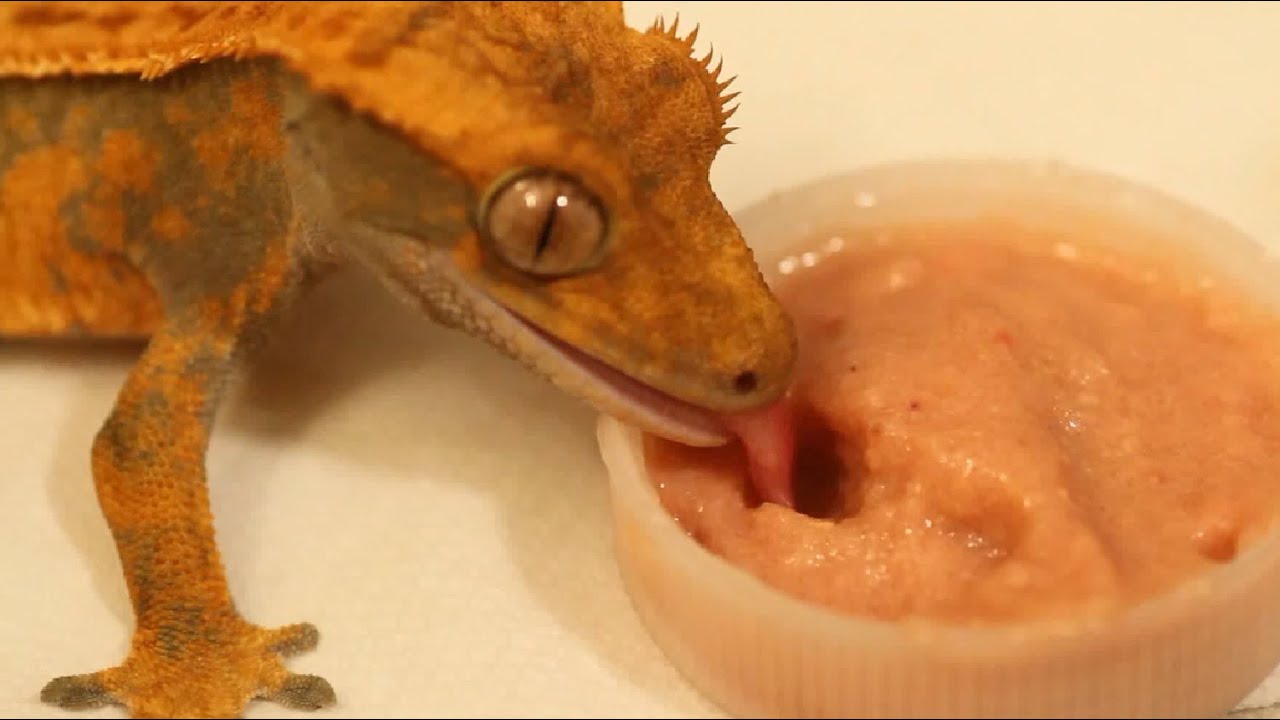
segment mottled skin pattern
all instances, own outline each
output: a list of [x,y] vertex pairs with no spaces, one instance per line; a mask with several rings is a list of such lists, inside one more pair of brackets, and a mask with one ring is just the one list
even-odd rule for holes
[[[212,526],[204,469],[210,429],[229,373],[296,295],[335,263],[362,262],[394,292],[438,322],[478,335],[569,392],[626,419],[633,411],[546,343],[547,336],[692,406],[721,413],[757,408],[778,398],[788,383],[796,349],[792,325],[766,287],[747,247],[708,184],[709,167],[728,134],[725,88],[717,69],[690,56],[692,40],[660,25],[643,34],[624,26],[618,3],[105,3],[0,3],[0,336],[130,335],[150,338],[91,449],[93,480],[126,577],[136,621],[130,652],[116,668],[50,681],[41,697],[68,708],[120,703],[135,717],[234,717],[255,697],[312,709],[335,701],[327,681],[288,673],[281,657],[313,647],[319,635],[309,624],[263,630],[240,616],[229,593]],[[574,179],[598,198],[609,228],[608,251],[597,265],[556,278],[527,274],[494,256],[480,233],[487,194],[515,169],[547,167]]]

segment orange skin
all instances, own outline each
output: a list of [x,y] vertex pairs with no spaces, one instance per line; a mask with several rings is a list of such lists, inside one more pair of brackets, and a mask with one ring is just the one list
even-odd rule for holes
[[[795,332],[708,182],[709,166],[728,136],[725,87],[716,70],[690,56],[692,40],[662,26],[643,33],[625,27],[618,3],[93,3],[0,3],[0,336],[130,336],[150,338],[93,444],[91,465],[99,502],[116,544],[137,621],[130,652],[116,668],[52,680],[41,697],[67,708],[120,704],[134,717],[236,717],[256,697],[310,710],[335,702],[334,691],[324,679],[287,672],[282,657],[314,646],[319,634],[309,623],[263,630],[241,617],[227,588],[206,492],[205,453],[224,382],[293,299],[336,263],[361,262],[393,284],[432,319],[482,337],[568,392],[626,418],[628,411],[544,349],[511,314],[588,356],[677,399],[710,412],[733,412],[761,407],[784,393],[795,359]],[[614,240],[607,257],[589,271],[553,279],[524,274],[492,256],[476,228],[485,192],[514,168],[553,166],[590,186],[607,213]]]

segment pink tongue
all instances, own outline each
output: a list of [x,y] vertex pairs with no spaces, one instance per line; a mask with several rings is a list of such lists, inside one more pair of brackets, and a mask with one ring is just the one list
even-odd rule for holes
[[722,418],[729,430],[741,440],[747,456],[751,480],[761,500],[790,508],[794,508],[792,476],[795,441],[794,417],[789,399],[784,398],[774,404],[758,410],[726,415]]

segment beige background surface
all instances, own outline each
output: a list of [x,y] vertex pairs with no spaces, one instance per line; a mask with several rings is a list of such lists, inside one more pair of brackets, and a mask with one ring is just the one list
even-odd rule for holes
[[[605,483],[592,438],[592,414],[472,341],[429,327],[356,278],[329,286],[298,313],[287,343],[246,380],[221,420],[210,458],[214,505],[234,591],[248,616],[267,625],[310,619],[323,630],[321,649],[292,663],[296,671],[323,673],[336,685],[342,703],[330,715],[347,717],[486,716],[715,716],[664,663],[631,612],[612,563]],[[703,23],[701,47],[713,41],[743,93],[736,144],[721,155],[713,178],[729,208],[739,208],[777,187],[865,163],[933,155],[992,154],[1059,158],[1120,172],[1189,197],[1280,244],[1280,8],[1271,4],[1012,4],[644,3],[629,5],[628,21],[643,27],[660,11]],[[124,589],[87,474],[87,447],[128,365],[129,351],[40,350],[0,345],[0,569],[0,716],[59,716],[34,701],[40,685],[52,675],[96,669],[121,659],[130,625]],[[256,705],[252,717],[290,716],[271,705]],[[1267,702],[1273,693],[1260,691],[1248,704]]]

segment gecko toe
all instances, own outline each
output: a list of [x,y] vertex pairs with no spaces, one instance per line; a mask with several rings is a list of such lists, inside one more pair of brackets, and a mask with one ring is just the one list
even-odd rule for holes
[[268,644],[270,649],[285,657],[289,657],[312,650],[319,644],[319,631],[313,624],[303,622],[282,627],[272,631],[274,636]]
[[320,676],[289,673],[277,687],[263,694],[263,698],[290,709],[301,710],[317,710],[332,705],[336,702],[336,694],[330,683]]
[[117,701],[107,689],[98,673],[58,677],[48,682],[41,691],[40,697],[42,702],[70,710],[92,709],[117,704]]

